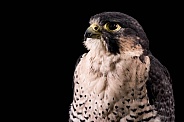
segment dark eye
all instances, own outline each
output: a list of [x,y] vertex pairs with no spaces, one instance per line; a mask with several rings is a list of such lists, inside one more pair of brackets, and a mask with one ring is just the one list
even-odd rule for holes
[[117,31],[122,28],[121,27],[118,23],[113,22],[109,22],[105,24],[104,27],[106,30],[111,31]]

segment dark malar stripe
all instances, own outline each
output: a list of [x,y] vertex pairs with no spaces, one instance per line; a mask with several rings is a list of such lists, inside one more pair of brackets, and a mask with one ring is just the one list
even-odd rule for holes
[[103,36],[105,37],[103,37],[106,42],[107,46],[109,52],[115,55],[120,53],[119,47],[120,49],[119,44],[119,43],[118,39],[114,39],[114,36],[116,36],[110,33],[104,33]]

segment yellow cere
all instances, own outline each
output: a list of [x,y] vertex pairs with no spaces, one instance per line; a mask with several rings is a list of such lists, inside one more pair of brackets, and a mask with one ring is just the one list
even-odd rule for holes
[[99,31],[100,28],[99,25],[95,24],[90,25],[90,27],[95,31]]

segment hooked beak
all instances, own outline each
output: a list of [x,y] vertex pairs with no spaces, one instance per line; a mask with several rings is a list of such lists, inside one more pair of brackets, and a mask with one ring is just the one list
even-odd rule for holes
[[91,38],[100,39],[101,38],[101,34],[99,26],[95,25],[92,24],[90,27],[89,26],[85,32],[84,36],[85,40],[87,38]]

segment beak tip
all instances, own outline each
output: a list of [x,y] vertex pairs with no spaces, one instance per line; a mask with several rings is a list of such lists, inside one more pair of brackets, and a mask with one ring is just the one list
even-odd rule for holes
[[86,38],[90,38],[92,34],[88,32],[85,32],[84,37]]

